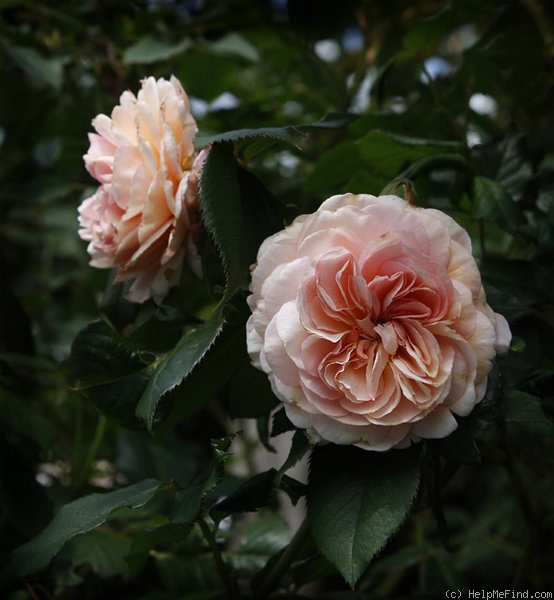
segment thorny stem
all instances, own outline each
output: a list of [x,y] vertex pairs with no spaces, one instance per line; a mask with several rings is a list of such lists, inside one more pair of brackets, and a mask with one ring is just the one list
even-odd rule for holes
[[204,519],[198,519],[198,523],[209,546],[213,556],[219,576],[223,584],[227,591],[229,600],[239,600],[242,598],[237,582],[230,572],[228,567],[223,558],[217,543],[214,533]]
[[507,427],[503,425],[501,433],[501,440],[505,455],[505,462],[512,487],[515,493],[527,526],[524,545],[522,553],[512,581],[512,589],[517,590],[524,589],[525,580],[528,575],[531,568],[537,546],[538,539],[537,528],[538,522],[538,517],[528,495],[514,459],[508,436]]
[[309,528],[308,521],[304,520],[288,545],[260,587],[256,590],[255,597],[258,600],[267,600],[270,594],[275,588],[289,568],[296,557],[298,550],[304,543],[309,533]]

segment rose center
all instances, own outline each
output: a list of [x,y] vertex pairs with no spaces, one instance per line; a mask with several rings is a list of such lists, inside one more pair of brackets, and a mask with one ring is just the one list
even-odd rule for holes
[[358,260],[350,251],[336,251],[320,258],[315,267],[314,274],[303,284],[298,304],[302,324],[310,334],[311,343],[303,347],[306,352],[316,352],[312,357],[305,357],[328,387],[339,391],[352,401],[372,401],[383,393],[384,385],[391,393],[412,398],[411,386],[434,386],[440,369],[440,348],[433,331],[437,324],[452,318],[456,294],[441,266],[434,263],[427,257],[409,252],[399,243],[379,248],[370,256]]

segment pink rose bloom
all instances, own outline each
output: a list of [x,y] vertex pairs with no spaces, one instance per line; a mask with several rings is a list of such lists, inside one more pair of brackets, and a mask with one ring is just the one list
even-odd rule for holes
[[80,237],[87,241],[92,266],[103,268],[117,268],[116,281],[134,280],[127,297],[133,302],[143,302],[151,297],[159,303],[167,293],[170,287],[177,284],[184,256],[195,264],[197,257],[189,237],[190,223],[199,209],[198,192],[200,171],[207,151],[196,154],[193,143],[197,130],[196,123],[190,112],[189,100],[179,81],[173,75],[170,80],[147,78],[142,81],[142,87],[137,96],[128,91],[124,92],[110,117],[100,114],[92,122],[97,133],[89,133],[90,147],[84,158],[86,169],[100,184],[96,193],[82,203],[79,209]]
[[495,352],[506,352],[512,337],[506,320],[488,306],[468,234],[451,218],[438,210],[418,208],[395,196],[344,195],[329,197],[314,214],[299,216],[289,227],[263,241],[252,274],[251,294],[248,299],[252,314],[247,324],[248,350],[254,365],[268,374],[274,393],[284,404],[287,415],[294,425],[307,431],[315,439],[380,451],[406,446],[422,438],[440,438],[449,435],[458,425],[454,415],[467,416],[484,395]]

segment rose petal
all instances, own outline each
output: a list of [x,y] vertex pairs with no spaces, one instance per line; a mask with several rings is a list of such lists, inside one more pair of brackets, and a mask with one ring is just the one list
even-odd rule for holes
[[506,354],[509,349],[512,337],[508,322],[502,315],[495,313],[495,322],[496,340],[495,349],[498,354]]
[[458,426],[454,415],[467,415],[484,395],[494,352],[508,348],[510,337],[508,325],[487,304],[467,233],[448,216],[433,209],[416,208],[396,196],[345,195],[329,197],[313,215],[303,215],[288,228],[263,242],[252,275],[251,295],[247,301],[253,313],[248,322],[248,348],[255,365],[267,373],[293,424],[306,430],[315,439],[380,451],[409,445],[414,440],[447,436]]
[[[117,268],[116,282],[135,278],[127,298],[141,303],[151,297],[159,304],[171,286],[177,285],[184,256],[188,256],[199,272],[200,263],[195,247],[198,235],[198,226],[193,241],[190,229],[190,221],[198,222],[199,200],[198,179],[207,150],[196,153],[193,144],[197,129],[187,96],[178,80],[172,76],[170,80],[145,78],[136,97],[130,92],[121,93],[119,104],[111,111],[111,116],[99,115],[92,122],[97,132],[89,134],[90,147],[84,158],[86,168],[104,187],[109,185],[110,210],[105,200],[100,207],[98,199],[93,204],[100,209],[92,216],[90,202],[84,204],[80,214],[80,236],[90,242],[87,248],[93,266]],[[195,218],[189,218],[188,211],[193,211]]]

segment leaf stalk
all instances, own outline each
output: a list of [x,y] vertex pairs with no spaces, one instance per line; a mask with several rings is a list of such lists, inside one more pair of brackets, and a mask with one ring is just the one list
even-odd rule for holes
[[267,600],[270,594],[277,586],[296,558],[299,548],[301,548],[309,534],[310,527],[306,518],[302,523],[268,575],[264,581],[256,591],[254,596],[256,600]]

